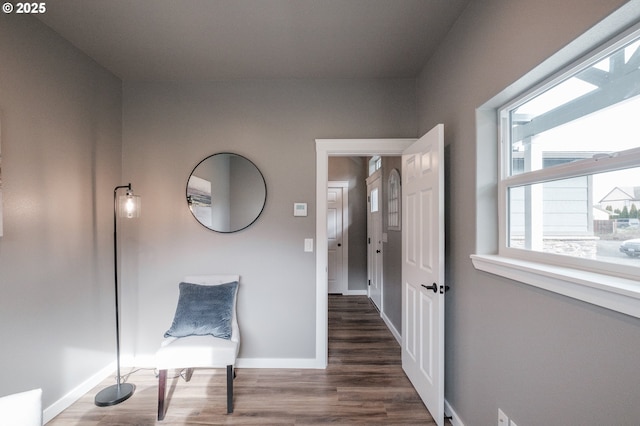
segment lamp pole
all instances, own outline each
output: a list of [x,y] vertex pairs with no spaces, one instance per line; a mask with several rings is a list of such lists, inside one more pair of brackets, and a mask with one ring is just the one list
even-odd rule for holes
[[95,404],[98,406],[112,406],[120,403],[132,396],[135,388],[132,383],[121,383],[120,364],[120,342],[119,319],[119,305],[118,282],[117,230],[117,218],[118,212],[117,193],[119,189],[127,188],[127,194],[132,196],[131,187],[131,182],[127,185],[116,186],[114,189],[114,214],[113,218],[114,240],[114,272],[115,294],[115,310],[116,332],[116,350],[117,372],[117,383],[102,390],[95,396]]

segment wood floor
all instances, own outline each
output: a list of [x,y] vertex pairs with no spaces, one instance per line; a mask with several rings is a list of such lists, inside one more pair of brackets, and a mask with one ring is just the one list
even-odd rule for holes
[[366,296],[329,296],[329,365],[326,370],[306,369],[238,369],[235,381],[234,414],[226,414],[226,373],[222,370],[196,370],[190,382],[177,378],[167,380],[168,406],[165,421],[156,422],[157,402],[157,381],[153,370],[139,370],[130,375],[127,381],[135,384],[137,390],[129,400],[113,407],[96,407],[93,402],[95,393],[113,383],[113,379],[106,380],[47,424],[52,426],[143,425],[313,425],[329,423],[335,424],[436,425],[402,370],[400,347]]

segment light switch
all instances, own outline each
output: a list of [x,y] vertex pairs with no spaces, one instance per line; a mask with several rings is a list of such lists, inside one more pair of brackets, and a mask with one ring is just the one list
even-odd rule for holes
[[313,239],[311,238],[305,238],[304,241],[304,251],[307,252],[313,252]]

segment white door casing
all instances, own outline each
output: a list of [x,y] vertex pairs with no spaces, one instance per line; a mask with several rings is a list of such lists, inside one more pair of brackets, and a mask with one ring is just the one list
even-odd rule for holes
[[328,257],[328,293],[337,294],[348,294],[348,229],[346,226],[348,223],[348,182],[340,181],[331,181],[328,183],[327,196],[327,235]]
[[383,263],[382,218],[382,175],[381,170],[377,170],[376,172],[367,178],[367,254],[368,276],[368,295],[380,312],[383,312],[382,302],[383,284],[383,275],[382,271]]
[[444,292],[446,288],[444,281],[444,171],[443,162],[444,126],[439,124],[404,151],[402,158],[402,284],[402,367],[411,381],[438,425],[444,425]]

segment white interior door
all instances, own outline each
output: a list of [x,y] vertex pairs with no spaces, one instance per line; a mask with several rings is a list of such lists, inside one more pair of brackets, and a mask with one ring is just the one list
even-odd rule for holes
[[368,290],[369,296],[379,310],[382,312],[382,294],[383,280],[382,276],[383,260],[382,219],[382,209],[381,172],[379,170],[367,179],[368,209],[367,221],[368,241]]
[[348,291],[348,284],[347,273],[348,269],[347,231],[345,227],[346,222],[345,217],[348,217],[348,182],[329,182],[327,193],[327,232],[328,254],[328,293],[337,294],[346,294]]
[[403,152],[402,160],[402,211],[403,215],[402,232],[403,247],[402,252],[402,365],[404,370],[439,426],[444,425],[444,292],[446,288],[444,281],[444,208],[443,125],[439,124]]

